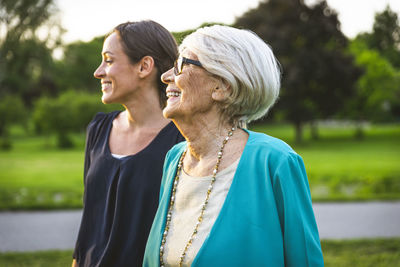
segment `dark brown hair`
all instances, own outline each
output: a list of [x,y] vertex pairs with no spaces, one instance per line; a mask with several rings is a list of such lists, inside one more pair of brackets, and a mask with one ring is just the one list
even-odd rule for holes
[[161,74],[165,72],[173,66],[178,54],[176,41],[169,31],[167,30],[161,25],[156,22],[149,20],[143,20],[145,21],[123,23],[115,27],[113,31],[118,33],[125,53],[126,53],[133,65],[138,62],[145,56],[151,56],[154,60],[157,70],[159,98],[161,107],[164,108],[166,104],[167,99],[165,90],[166,86],[161,80]]

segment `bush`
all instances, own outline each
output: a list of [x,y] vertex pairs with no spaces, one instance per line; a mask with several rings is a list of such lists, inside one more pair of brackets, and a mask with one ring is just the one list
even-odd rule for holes
[[72,132],[79,132],[84,131],[87,125],[98,111],[104,111],[106,112],[116,108],[115,105],[108,106],[102,104],[98,95],[92,94],[85,92],[80,92],[69,90],[60,95],[59,97],[55,98],[42,97],[36,102],[33,115],[33,118],[36,129],[39,133],[54,133],[57,135],[58,147],[63,148],[73,147],[73,143],[68,135]]

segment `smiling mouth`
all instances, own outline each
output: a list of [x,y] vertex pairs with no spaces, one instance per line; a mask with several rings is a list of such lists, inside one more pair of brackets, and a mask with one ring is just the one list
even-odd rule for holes
[[174,91],[169,91],[171,92],[167,92],[167,94],[166,94],[168,98],[173,97],[178,97],[182,94],[180,92]]

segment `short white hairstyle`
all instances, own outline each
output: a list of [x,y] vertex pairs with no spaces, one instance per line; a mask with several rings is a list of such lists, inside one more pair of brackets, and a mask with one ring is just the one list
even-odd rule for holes
[[200,28],[185,38],[179,48],[180,53],[186,49],[196,54],[203,67],[209,72],[221,78],[230,85],[232,91],[230,96],[221,108],[221,114],[232,122],[245,126],[249,122],[263,117],[277,100],[279,94],[281,73],[280,66],[271,49],[263,40],[254,33],[248,30],[234,28],[227,26],[215,25],[213,26]]

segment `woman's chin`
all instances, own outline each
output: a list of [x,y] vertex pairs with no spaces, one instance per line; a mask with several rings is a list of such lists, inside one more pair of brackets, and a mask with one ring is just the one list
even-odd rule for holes
[[173,112],[171,112],[171,111],[168,107],[168,106],[164,108],[163,111],[163,116],[168,119],[173,119]]
[[102,99],[101,98],[103,104],[110,104],[110,102],[108,98],[103,96]]
[[109,94],[104,94],[104,92],[101,99],[102,101],[102,103],[106,104],[110,104],[115,103],[115,98],[111,96],[113,95]]
[[171,104],[172,103],[167,103],[167,105],[163,110],[163,116],[168,119],[174,119],[176,117],[177,113],[178,110],[176,106]]

